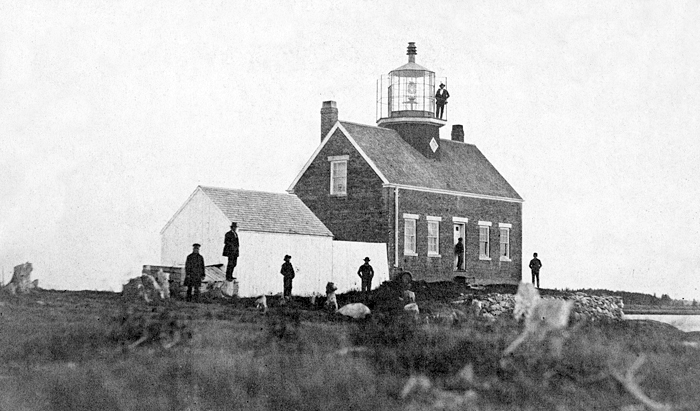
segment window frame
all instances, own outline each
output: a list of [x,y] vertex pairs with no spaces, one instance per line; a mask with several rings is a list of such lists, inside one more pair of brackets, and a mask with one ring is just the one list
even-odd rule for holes
[[[419,215],[411,214],[403,213],[404,225],[404,249],[403,256],[418,256],[417,249],[417,222],[419,219]],[[412,241],[407,241],[408,236],[407,230],[411,225],[413,229],[412,236]],[[406,246],[410,244],[414,247],[411,249]]]
[[[430,257],[440,257],[440,247],[439,243],[440,239],[440,227],[441,217],[430,216],[426,216],[427,224],[428,224],[427,231],[427,255]],[[435,238],[435,249],[431,251],[431,238]],[[431,226],[435,226],[435,235],[431,235]]]
[[[327,158],[330,164],[330,187],[329,192],[331,196],[342,197],[347,196],[348,188],[348,165],[349,155],[343,155],[339,156],[331,156]],[[344,178],[344,192],[336,191],[335,186],[335,182],[336,178]],[[344,167],[344,176],[340,177],[336,175],[336,166],[343,163]]]
[[[500,246],[499,253],[499,257],[500,261],[511,261],[511,251],[510,233],[513,225],[506,223],[499,223],[499,242]],[[506,255],[503,255],[503,249],[505,243],[506,249]],[[506,241],[504,243],[504,232],[506,233],[505,238]]]
[[[479,233],[479,260],[491,260],[490,253],[490,229],[493,223],[485,221],[478,221]],[[484,238],[482,230],[486,229],[486,236],[483,242]],[[481,252],[485,249],[485,253]],[[481,246],[485,243],[484,247]]]

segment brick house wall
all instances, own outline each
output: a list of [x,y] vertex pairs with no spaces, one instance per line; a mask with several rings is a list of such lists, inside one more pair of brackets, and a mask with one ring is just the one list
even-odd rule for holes
[[[379,177],[340,130],[336,130],[329,140],[312,162],[294,187],[294,192],[328,228],[334,235],[334,239],[344,241],[387,242],[387,233],[392,229],[388,225],[393,215],[393,208],[388,208],[389,202],[387,191]],[[331,166],[328,157],[348,155],[347,168],[347,195],[343,196],[330,195]],[[386,215],[388,209],[392,214]]]
[[[522,250],[522,203],[482,199],[401,189],[399,189],[399,232],[398,241],[399,265],[414,275],[414,279],[424,279],[429,281],[452,280],[455,275],[466,276],[470,282],[473,276],[481,283],[516,283],[521,280]],[[454,257],[453,217],[467,218],[465,245],[465,272],[453,272]],[[420,215],[416,225],[416,246],[418,256],[404,256],[404,213]],[[439,227],[439,257],[428,256],[428,224],[426,216],[442,217]],[[492,225],[489,231],[490,243],[490,260],[479,260],[479,221],[490,221]],[[499,223],[508,223],[512,225],[510,232],[510,261],[500,261],[500,236]],[[393,237],[391,242],[390,259],[393,263],[394,250]]]

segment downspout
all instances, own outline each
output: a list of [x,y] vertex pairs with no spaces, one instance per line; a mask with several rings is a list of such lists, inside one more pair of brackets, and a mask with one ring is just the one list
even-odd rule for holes
[[395,187],[395,258],[394,267],[398,267],[399,252],[398,245],[399,234],[398,229],[399,215],[398,217],[399,209],[398,201],[399,197],[398,193],[400,188]]

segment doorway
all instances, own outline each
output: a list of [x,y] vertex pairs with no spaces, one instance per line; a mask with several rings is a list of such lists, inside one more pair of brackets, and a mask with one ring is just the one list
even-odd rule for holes
[[[453,243],[455,247],[455,253],[453,265],[453,271],[465,271],[466,251],[466,223],[454,223],[453,238]],[[462,239],[462,244],[461,253],[457,253],[457,245],[460,239]]]

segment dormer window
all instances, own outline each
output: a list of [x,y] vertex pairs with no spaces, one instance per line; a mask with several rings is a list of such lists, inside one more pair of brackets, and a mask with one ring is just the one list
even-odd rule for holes
[[345,155],[341,156],[332,156],[327,158],[330,163],[330,194],[336,196],[347,196],[347,163],[349,159],[349,155]]

